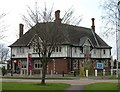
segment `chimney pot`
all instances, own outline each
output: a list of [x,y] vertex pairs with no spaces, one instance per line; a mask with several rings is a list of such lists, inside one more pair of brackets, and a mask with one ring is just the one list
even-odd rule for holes
[[94,32],[95,32],[95,18],[90,19],[92,20],[92,26],[91,27]]
[[23,29],[24,25],[23,24],[19,24],[19,38],[23,36]]
[[58,11],[55,11],[55,22],[57,23],[61,23],[60,14],[60,10],[56,10]]
[[60,18],[60,10],[56,10],[58,11],[55,11],[55,20],[61,19]]

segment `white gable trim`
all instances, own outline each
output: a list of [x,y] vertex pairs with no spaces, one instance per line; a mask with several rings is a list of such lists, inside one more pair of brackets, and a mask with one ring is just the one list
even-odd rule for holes
[[83,44],[84,47],[87,40],[93,48],[94,46],[89,38],[87,38]]
[[100,47],[100,46],[95,35],[95,34],[92,29],[91,29],[93,36],[96,42],[98,47]]

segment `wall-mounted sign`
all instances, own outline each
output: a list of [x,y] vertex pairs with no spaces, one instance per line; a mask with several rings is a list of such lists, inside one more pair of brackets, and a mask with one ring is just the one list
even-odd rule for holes
[[97,63],[96,68],[99,69],[103,69],[104,67],[104,63]]

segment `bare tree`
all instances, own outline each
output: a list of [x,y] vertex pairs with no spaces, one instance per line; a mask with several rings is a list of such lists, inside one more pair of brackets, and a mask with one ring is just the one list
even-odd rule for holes
[[[42,9],[38,7],[38,3],[36,2],[35,1],[35,6],[33,10],[30,6],[27,6],[27,11],[28,15],[23,15],[22,17],[27,27],[30,28],[34,26],[36,24],[42,22],[52,22],[54,20],[53,11],[53,5],[51,8],[47,8],[45,3],[44,7],[45,6],[43,9]],[[75,15],[74,14],[74,10],[71,8],[69,8],[66,12],[65,10],[63,17],[61,19],[62,23],[75,25],[79,25],[82,20],[82,15],[79,16]]]
[[111,34],[113,34],[111,35],[115,34],[116,30],[118,31],[117,27],[116,27],[118,24],[119,17],[118,16],[118,1],[116,0],[103,0],[101,4],[100,5],[101,9],[102,7],[103,13],[102,12],[103,16],[102,14],[102,20],[105,25],[104,24],[104,28],[107,30],[103,33],[106,34],[107,36]]
[[54,21],[53,12],[53,6],[49,11],[47,7],[46,9],[46,4],[45,6],[43,10],[42,10],[37,7],[37,2],[35,5],[35,10],[32,10],[28,5],[28,9],[30,10],[27,10],[28,14],[29,17],[28,17],[24,15],[23,18],[23,19],[28,26],[30,28],[34,26],[35,24],[35,27],[33,28],[36,33],[35,37],[34,38],[31,43],[32,45],[32,47],[36,47],[36,52],[38,53],[40,60],[42,64],[42,77],[41,84],[43,85],[47,84],[45,83],[45,79],[47,68],[48,63],[50,60],[51,55],[55,48],[57,48],[63,41],[64,40],[68,38],[62,37],[63,35],[61,29],[61,21],[62,23],[66,23],[68,24],[72,22],[73,24],[73,21],[71,20],[75,19],[76,23],[77,24],[79,24],[81,20],[80,16],[76,21],[76,19],[77,18],[73,17],[73,11],[69,9],[67,13],[66,11],[62,19],[59,18],[59,14],[60,12],[59,10],[55,12],[56,19]]
[[5,37],[3,34],[3,33],[5,30],[5,26],[3,24],[3,20],[2,22],[3,17],[7,14],[3,13],[1,14],[0,15],[0,39],[1,39]]
[[71,8],[67,10],[67,12],[66,10],[62,19],[62,23],[75,25],[79,25],[82,20],[81,16],[82,18],[81,14],[80,16],[75,15],[74,17],[74,13],[75,14],[73,9]]
[[5,47],[5,45],[4,44],[0,44],[0,62],[2,63],[8,59],[9,51],[9,49]]

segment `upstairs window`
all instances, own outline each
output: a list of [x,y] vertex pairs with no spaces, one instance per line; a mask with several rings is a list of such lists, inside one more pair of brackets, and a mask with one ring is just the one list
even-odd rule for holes
[[103,51],[103,54],[106,54],[105,48]]
[[55,47],[53,48],[53,52],[61,52],[62,51],[62,47],[60,46]]
[[96,49],[94,49],[94,54],[96,54]]
[[110,56],[111,54],[111,49],[110,51]]
[[86,45],[85,45],[83,49],[83,50],[85,54],[89,54],[90,52],[90,46]]
[[77,48],[75,46],[74,50],[75,54],[77,52]]
[[58,49],[60,48],[56,47],[56,52],[60,51]]
[[80,47],[80,52],[83,53],[83,49],[84,48]]
[[54,48],[53,46],[52,51],[55,52],[55,47]]
[[62,47],[60,45],[59,49],[59,52],[61,52]]
[[19,53],[23,54],[24,52],[24,48],[23,47],[19,47],[18,49],[17,47],[17,53]]
[[36,53],[38,52],[38,50],[36,46],[33,47],[33,52]]

